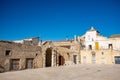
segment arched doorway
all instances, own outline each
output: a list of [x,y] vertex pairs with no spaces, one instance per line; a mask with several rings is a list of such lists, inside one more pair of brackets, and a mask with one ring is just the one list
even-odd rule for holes
[[49,47],[46,51],[46,55],[45,64],[46,67],[51,67],[52,61],[52,51]]
[[60,55],[59,58],[59,66],[62,65],[64,65],[65,60],[63,56]]

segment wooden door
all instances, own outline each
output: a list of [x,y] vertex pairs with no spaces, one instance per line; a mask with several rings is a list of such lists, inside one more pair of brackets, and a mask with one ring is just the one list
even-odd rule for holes
[[27,58],[26,61],[26,68],[30,68],[28,69],[33,68],[33,58]]
[[11,70],[19,70],[19,61],[21,60],[17,59],[12,59],[10,65],[11,63]]

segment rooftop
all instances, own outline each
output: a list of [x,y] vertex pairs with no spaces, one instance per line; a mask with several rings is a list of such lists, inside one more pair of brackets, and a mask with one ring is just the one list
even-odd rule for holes
[[115,35],[111,35],[110,38],[120,38],[120,34],[113,34]]

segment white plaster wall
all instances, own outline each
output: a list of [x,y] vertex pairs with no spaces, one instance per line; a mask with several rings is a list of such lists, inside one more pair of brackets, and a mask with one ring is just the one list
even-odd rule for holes
[[110,40],[113,45],[113,49],[116,50],[120,51],[120,38],[115,38],[117,39],[110,39]]
[[87,33],[86,31],[85,37],[85,41],[90,41],[94,40],[95,42],[96,38],[96,33],[97,35],[96,31],[88,31]]
[[89,49],[89,45],[92,45],[92,49],[94,49],[93,45],[94,46],[95,46],[94,41],[96,41],[96,35],[97,35],[96,31],[88,31],[87,33],[86,31],[85,38],[85,43],[86,49]]

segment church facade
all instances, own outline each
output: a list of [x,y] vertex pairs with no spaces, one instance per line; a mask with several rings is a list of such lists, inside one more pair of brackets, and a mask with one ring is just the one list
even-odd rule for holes
[[83,46],[81,50],[81,63],[91,63],[96,64],[94,63],[101,64],[120,64],[120,36],[115,36],[115,35],[110,37],[110,38],[105,37],[100,35],[100,32],[96,30],[92,27],[91,28],[91,29],[86,32],[83,36],[79,37],[80,40],[78,41],[83,41],[82,45],[80,46]]

